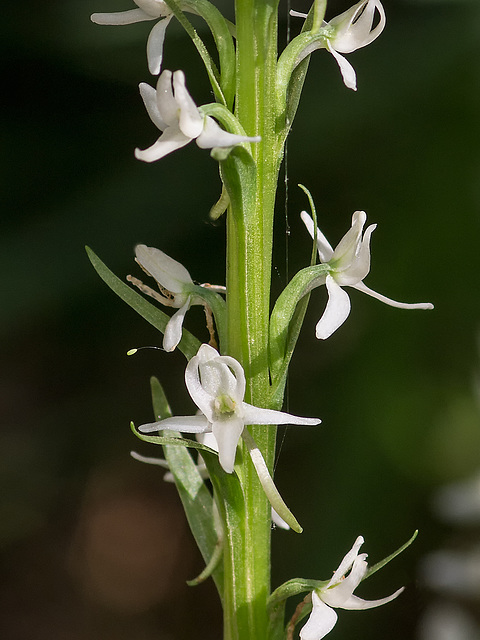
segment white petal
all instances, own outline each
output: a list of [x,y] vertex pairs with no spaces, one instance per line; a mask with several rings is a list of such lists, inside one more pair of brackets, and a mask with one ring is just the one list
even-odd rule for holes
[[380,599],[370,601],[364,600],[356,596],[351,596],[348,601],[343,604],[340,608],[351,610],[363,610],[377,607],[385,604],[395,599],[405,590],[403,586],[390,596]]
[[147,21],[155,18],[149,15],[141,9],[139,8],[120,12],[108,13],[95,13],[91,15],[92,22],[101,25],[125,25],[143,21]]
[[358,283],[366,277],[370,270],[370,242],[371,236],[377,225],[370,225],[366,230],[360,245],[358,254],[348,268],[343,271],[336,271],[335,278],[338,284],[342,286],[349,285],[351,286]]
[[327,588],[332,585],[339,583],[352,566],[358,554],[360,548],[364,542],[364,538],[362,536],[358,536],[349,552],[345,555],[336,571],[334,573],[332,577],[327,586]]
[[154,18],[158,18],[167,15],[171,13],[171,11],[166,3],[162,0],[134,0],[137,5],[143,9],[146,13],[150,15]]
[[319,339],[326,339],[336,331],[343,323],[349,315],[351,306],[348,294],[337,284],[332,276],[328,275],[326,279],[326,285],[329,298],[324,312],[316,326],[316,337]]
[[[385,12],[381,3],[379,0],[364,0],[357,4],[349,26],[346,30],[342,29],[334,39],[334,45],[336,49],[342,53],[349,53],[368,45],[380,35],[384,28],[386,23],[386,19]],[[376,27],[372,29],[375,18],[375,10],[378,10],[380,19]],[[333,27],[335,19],[330,22]]]
[[284,412],[268,409],[256,407],[244,402],[243,405],[244,420],[245,424],[254,425],[273,425],[284,424],[303,425],[314,426],[320,424],[322,420],[315,418],[307,418],[295,416]]
[[226,473],[232,473],[234,468],[237,445],[242,433],[244,426],[243,420],[234,417],[220,422],[214,422],[212,425],[212,431],[218,444],[219,460],[220,464]]
[[202,133],[197,137],[196,142],[199,147],[203,149],[208,149],[218,147],[227,148],[245,142],[258,142],[262,139],[259,137],[249,137],[230,133],[222,129],[211,117],[207,116],[204,121]]
[[330,606],[337,608],[344,608],[351,599],[353,593],[365,575],[367,569],[366,554],[362,554],[356,557],[349,575],[332,587],[326,589],[322,594],[322,600]]
[[[321,263],[329,262],[333,255],[334,251],[330,244],[318,227],[317,228],[317,248]],[[302,220],[307,228],[310,235],[313,239],[314,233],[314,224],[313,220],[310,215],[306,211],[302,211],[300,215]]]
[[171,318],[167,324],[164,335],[163,344],[164,351],[171,352],[176,348],[182,337],[182,329],[185,315],[190,306],[190,296],[186,302]]
[[197,441],[214,450],[218,452],[218,446],[215,438],[212,432],[205,432],[202,434],[198,434],[200,435],[196,436]]
[[298,17],[306,19],[308,16],[309,15],[302,12],[299,12],[294,10],[290,10],[289,12],[290,16],[294,17]]
[[307,622],[300,631],[300,640],[320,640],[332,630],[336,623],[338,617],[335,611],[322,602],[322,601],[315,592],[312,592],[312,601],[313,609]]
[[352,220],[351,227],[348,232],[344,235],[336,247],[331,262],[332,266],[337,269],[342,270],[349,268],[358,255],[360,249],[363,229],[366,219],[366,213],[362,211],[356,211],[352,216]]
[[153,423],[148,423],[137,428],[140,433],[148,433],[166,430],[171,430],[189,433],[203,433],[211,430],[211,425],[205,416],[201,415],[197,415],[193,416],[175,416]]
[[147,457],[140,454],[134,451],[130,452],[131,457],[138,461],[148,464],[155,465],[159,466],[165,469],[169,469],[169,466],[166,460],[160,458],[152,457]]
[[146,83],[142,82],[139,86],[140,94],[141,96],[148,114],[153,123],[163,132],[168,126],[163,120],[159,111],[157,101],[157,90]]
[[179,111],[179,127],[183,134],[193,139],[198,137],[201,133],[203,129],[204,117],[200,114],[196,105],[185,86],[185,74],[181,71],[175,71],[173,75],[173,84],[175,100]]
[[160,73],[163,54],[163,48],[166,29],[172,17],[171,15],[161,20],[154,26],[149,35],[147,42],[147,57],[149,70],[152,75],[157,75]]
[[237,360],[228,356],[218,356],[214,361],[227,369],[228,372],[231,373],[229,368],[233,369],[234,376],[230,375],[225,381],[226,386],[221,391],[233,397],[236,402],[242,403],[245,394],[246,384],[245,374],[243,368]]
[[327,41],[326,48],[334,57],[340,69],[343,79],[344,83],[346,87],[355,91],[357,90],[356,79],[356,74],[354,69],[352,65],[340,54],[335,50],[328,40]]
[[164,288],[173,293],[182,293],[186,285],[191,285],[193,282],[187,269],[180,263],[169,256],[159,249],[140,244],[135,247],[136,260],[147,273],[151,276]]
[[165,130],[160,138],[151,146],[145,150],[135,149],[135,157],[140,160],[150,163],[160,159],[189,143],[191,139],[185,136],[178,128],[170,126]]
[[172,72],[168,70],[164,70],[159,77],[156,88],[156,97],[158,110],[161,118],[168,126],[178,128],[178,106],[174,96],[172,84]]
[[387,297],[372,290],[366,286],[362,281],[356,284],[351,286],[356,289],[390,306],[405,309],[421,309],[426,310],[433,309],[434,305],[430,303],[403,303],[395,301]]
[[211,345],[202,344],[195,356],[191,358],[187,365],[185,372],[185,381],[189,394],[202,413],[206,415],[210,422],[213,422],[213,404],[215,397],[204,388],[200,376],[200,368],[206,362],[213,358],[218,357],[218,353]]

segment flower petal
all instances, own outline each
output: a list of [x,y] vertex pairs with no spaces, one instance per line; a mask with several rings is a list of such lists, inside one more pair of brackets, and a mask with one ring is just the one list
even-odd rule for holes
[[256,407],[244,402],[243,405],[244,420],[245,424],[254,425],[273,425],[284,424],[303,425],[314,426],[320,424],[322,420],[315,418],[307,418],[295,416],[284,412],[268,409]]
[[336,331],[343,323],[349,315],[351,306],[348,294],[337,284],[332,276],[328,275],[326,279],[326,285],[329,297],[325,310],[322,316],[316,326],[316,337],[319,339],[326,339]]
[[[330,244],[318,227],[317,228],[317,248],[321,263],[329,262],[333,255],[334,251]],[[307,228],[307,230],[312,238],[313,240],[314,232],[314,223],[312,218],[306,211],[302,211],[300,215],[302,220]]]
[[372,290],[366,286],[362,281],[358,283],[350,286],[390,306],[405,309],[421,309],[426,310],[433,309],[434,305],[430,303],[403,303],[395,301],[387,297]]
[[230,369],[233,369],[233,374],[235,374],[224,377],[224,387],[221,392],[226,393],[232,397],[237,403],[242,403],[245,394],[246,384],[245,374],[243,368],[237,360],[228,356],[217,356],[214,361],[214,362],[223,367],[231,374]]
[[355,91],[357,90],[356,79],[356,75],[355,71],[353,67],[348,61],[348,60],[335,50],[329,41],[327,39],[326,47],[328,51],[332,54],[336,61],[340,69],[343,79],[344,83],[346,87]]
[[153,123],[163,132],[168,126],[163,120],[159,111],[157,101],[157,90],[146,83],[143,82],[139,84],[140,95],[141,96],[148,114]]
[[348,232],[344,235],[336,247],[331,262],[333,268],[340,270],[345,270],[349,268],[358,255],[360,249],[363,229],[366,221],[366,213],[363,211],[356,211],[352,216],[352,220],[351,227]]
[[178,431],[188,433],[203,433],[207,431],[211,431],[211,425],[204,415],[196,415],[192,416],[176,416],[152,423],[145,424],[138,427],[138,431],[142,433],[148,433],[166,430]]
[[343,271],[336,271],[335,278],[338,284],[342,286],[349,285],[351,286],[363,280],[370,271],[370,243],[371,235],[376,228],[376,225],[370,225],[365,232],[359,247],[358,253],[349,267]]
[[314,591],[312,594],[312,601],[313,609],[307,622],[300,631],[300,640],[320,640],[332,630],[336,623],[338,617],[335,611],[325,604]]
[[[164,288],[173,293],[183,293],[186,285],[194,284],[187,269],[180,263],[169,256],[159,249],[140,244],[135,247],[136,260],[140,266]],[[184,300],[181,305],[177,305],[177,307],[183,306]]]
[[226,473],[232,473],[234,468],[237,445],[244,428],[244,423],[242,419],[234,417],[225,420],[219,421],[212,423],[212,431],[218,446],[219,460],[220,464]]
[[162,19],[154,26],[149,35],[147,42],[147,57],[149,70],[152,75],[157,75],[160,73],[163,54],[163,48],[166,29],[173,15],[173,14]]
[[364,538],[362,536],[358,536],[349,552],[345,555],[336,571],[334,573],[332,577],[327,586],[327,588],[340,582],[352,566],[354,562],[357,557],[360,548],[364,542]]
[[210,360],[218,356],[218,352],[212,347],[206,344],[202,344],[195,356],[191,358],[187,365],[185,372],[185,382],[189,393],[192,399],[203,414],[212,422],[214,418],[213,413],[213,402],[215,398],[213,394],[209,392],[203,385],[200,376],[200,368]]
[[134,0],[135,3],[140,7],[148,14],[154,18],[158,18],[169,14],[172,12],[164,0]]
[[164,335],[163,344],[164,351],[171,352],[176,348],[182,337],[182,329],[185,315],[190,306],[190,298],[189,296],[184,305],[172,316],[167,324]]
[[395,599],[404,591],[404,586],[395,592],[391,595],[387,597],[380,599],[370,601],[361,599],[361,598],[352,595],[346,602],[338,607],[341,608],[351,610],[363,610],[377,607],[385,604]]
[[353,592],[357,587],[365,575],[367,569],[366,554],[361,554],[354,559],[352,568],[348,576],[333,586],[326,589],[322,594],[323,601],[330,606],[337,608],[344,608],[352,597]]
[[169,126],[163,133],[159,139],[151,146],[145,150],[135,149],[135,157],[140,160],[150,163],[160,159],[189,143],[191,139],[185,136],[177,127]]
[[153,17],[138,7],[137,9],[111,13],[95,13],[90,16],[91,21],[100,25],[125,25],[155,19]]
[[156,88],[156,97],[158,110],[161,118],[167,125],[178,129],[178,106],[174,94],[172,84],[172,72],[168,70],[164,70],[159,77]]
[[204,120],[191,96],[185,86],[185,74],[181,71],[175,71],[173,75],[173,84],[175,100],[179,110],[178,117],[179,127],[183,134],[193,139],[197,138],[201,133],[203,128]]
[[204,121],[202,133],[197,137],[196,142],[199,147],[203,149],[208,149],[216,147],[226,148],[237,145],[244,142],[258,142],[262,139],[259,137],[249,137],[230,133],[222,129],[211,117],[207,116]]
[[[342,29],[334,39],[334,45],[337,51],[344,53],[349,53],[366,46],[376,39],[380,35],[384,28],[386,23],[386,18],[384,8],[379,0],[364,0],[351,9],[356,9],[352,15],[350,24],[346,30]],[[375,19],[375,10],[378,10],[380,18],[376,27],[372,29],[373,23]],[[336,19],[333,19],[330,24],[333,26]]]

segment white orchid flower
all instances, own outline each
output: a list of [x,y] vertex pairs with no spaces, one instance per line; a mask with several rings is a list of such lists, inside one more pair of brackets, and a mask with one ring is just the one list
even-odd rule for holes
[[168,322],[164,333],[163,348],[169,352],[173,351],[181,340],[184,317],[190,306],[204,303],[199,297],[194,295],[194,284],[187,269],[181,264],[158,249],[141,244],[135,247],[136,261],[146,273],[156,280],[160,293],[149,288],[135,278],[128,276],[128,280],[134,284],[143,291],[164,305],[179,309]]
[[160,73],[163,54],[163,47],[166,29],[173,15],[167,4],[162,0],[133,0],[138,8],[119,12],[109,13],[95,13],[91,15],[91,20],[95,23],[101,25],[125,25],[144,21],[159,20],[151,31],[147,41],[147,57],[149,70],[153,76]]
[[[340,69],[345,85],[352,90],[356,90],[356,74],[353,67],[341,53],[350,53],[371,43],[380,35],[386,24],[385,12],[380,0],[362,0],[347,11],[334,18],[323,26],[327,28],[324,41],[315,43],[307,48],[306,52],[301,53],[303,58],[317,48],[325,48],[333,55]],[[376,10],[379,15],[379,23],[373,28]],[[291,12],[292,16],[305,17],[308,15],[298,12]]]
[[[326,339],[336,331],[347,318],[350,312],[351,305],[349,295],[343,290],[343,286],[349,286],[369,295],[391,306],[404,309],[433,309],[433,305],[429,303],[405,303],[397,302],[370,289],[362,282],[370,270],[370,238],[377,225],[370,225],[362,236],[363,230],[366,220],[366,213],[362,211],[356,211],[352,217],[352,225],[334,250],[320,230],[317,228],[317,249],[321,263],[328,265],[330,271],[325,277],[325,282],[328,294],[328,300],[326,308],[316,327],[316,337],[320,339]],[[314,224],[312,218],[303,210],[301,217],[310,235],[314,238]]]
[[238,442],[246,425],[275,425],[282,424],[315,425],[320,423],[320,419],[298,417],[279,411],[256,407],[244,402],[246,383],[244,371],[239,362],[232,357],[222,356],[211,346],[203,343],[196,354],[187,365],[185,375],[186,386],[194,402],[201,411],[201,415],[168,418],[157,422],[140,426],[138,431],[146,433],[164,430],[172,430],[189,433],[213,433],[218,451],[220,464],[227,473],[233,473],[236,451]]
[[352,548],[345,556],[329,582],[323,587],[312,591],[312,601],[313,609],[307,622],[300,631],[300,640],[320,640],[331,631],[336,623],[338,617],[334,609],[339,608],[353,610],[363,610],[380,606],[391,601],[400,595],[404,588],[399,589],[389,597],[371,601],[364,600],[354,595],[353,592],[363,579],[367,571],[367,554],[358,554],[360,548],[364,541],[363,537],[359,536],[355,542]]
[[152,146],[145,150],[135,149],[135,158],[148,162],[153,162],[182,147],[195,140],[198,146],[203,149],[218,147],[231,147],[244,142],[258,142],[261,138],[243,136],[230,133],[224,130],[209,116],[203,115],[197,107],[185,86],[185,77],[182,71],[171,72],[165,69],[159,77],[156,89],[145,83],[139,85],[141,95],[148,113],[154,124],[162,131],[162,135]]

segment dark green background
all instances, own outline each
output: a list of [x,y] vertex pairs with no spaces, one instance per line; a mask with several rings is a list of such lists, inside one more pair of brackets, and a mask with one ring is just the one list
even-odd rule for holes
[[[133,263],[133,246],[139,242],[159,247],[186,265],[195,281],[224,282],[224,224],[210,225],[207,212],[220,193],[216,162],[193,144],[151,166],[134,160],[133,149],[151,144],[158,135],[138,96],[137,82],[150,81],[143,49],[150,24],[113,28],[92,25],[89,13],[132,8],[129,0],[27,0],[4,8],[0,43],[3,87],[1,165],[3,210],[0,254],[3,292],[0,316],[2,364],[0,454],[0,568],[0,636],[6,640],[141,640],[221,637],[221,616],[212,585],[188,589],[184,583],[203,568],[189,535],[173,487],[162,482],[162,472],[129,459],[130,448],[151,456],[160,453],[131,436],[127,423],[151,420],[148,380],[153,373],[163,381],[176,414],[193,412],[183,384],[182,354],[146,350],[129,359],[124,354],[130,347],[161,344],[161,336],[105,288],[90,266],[82,247],[88,243],[119,276],[138,272]],[[294,414],[320,416],[324,424],[316,429],[289,427],[281,436],[282,445],[276,473],[279,488],[304,527],[304,535],[274,531],[274,586],[291,577],[328,578],[359,533],[374,563],[420,529],[418,540],[404,556],[359,589],[359,596],[380,598],[403,584],[408,588],[396,604],[370,612],[342,612],[332,639],[416,638],[419,621],[435,596],[422,585],[418,568],[423,555],[445,544],[462,545],[478,539],[478,529],[452,527],[436,519],[430,504],[438,486],[472,475],[480,466],[480,429],[475,374],[478,370],[480,156],[479,152],[480,8],[478,1],[386,0],[388,28],[373,45],[348,56],[359,76],[357,94],[344,88],[334,59],[323,50],[314,55],[288,148],[289,200],[288,270],[291,275],[308,262],[311,246],[298,214],[307,202],[295,184],[304,183],[314,194],[321,228],[334,245],[346,231],[354,209],[366,209],[369,222],[377,223],[368,286],[401,301],[433,301],[435,312],[395,310],[351,289],[352,313],[345,325],[325,343],[314,340],[314,326],[325,304],[325,290],[315,290],[291,370],[288,407]],[[173,22],[166,37],[164,68],[185,69],[189,88],[198,104],[210,101],[205,74],[192,46]],[[287,277],[284,193],[280,188],[273,291],[278,294]],[[186,326],[205,339],[200,308],[188,314]],[[332,0],[328,16],[336,15],[350,4]]]

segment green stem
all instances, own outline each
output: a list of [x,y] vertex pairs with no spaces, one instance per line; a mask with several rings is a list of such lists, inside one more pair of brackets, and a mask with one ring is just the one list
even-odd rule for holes
[[[237,73],[236,116],[248,136],[261,136],[262,141],[252,145],[252,154],[256,169],[254,178],[244,185],[241,199],[232,194],[227,217],[227,289],[228,353],[240,361],[244,367],[247,381],[246,401],[261,407],[268,406],[270,395],[268,359],[269,313],[274,203],[280,158],[275,143],[275,92],[277,50],[277,2],[270,0],[236,0],[237,42]],[[268,634],[266,604],[270,589],[270,507],[244,444],[237,458],[237,469],[244,495],[244,506],[234,531],[226,527],[224,563],[225,567],[224,640],[265,640]],[[275,445],[275,428],[258,426],[249,428],[271,472]]]

